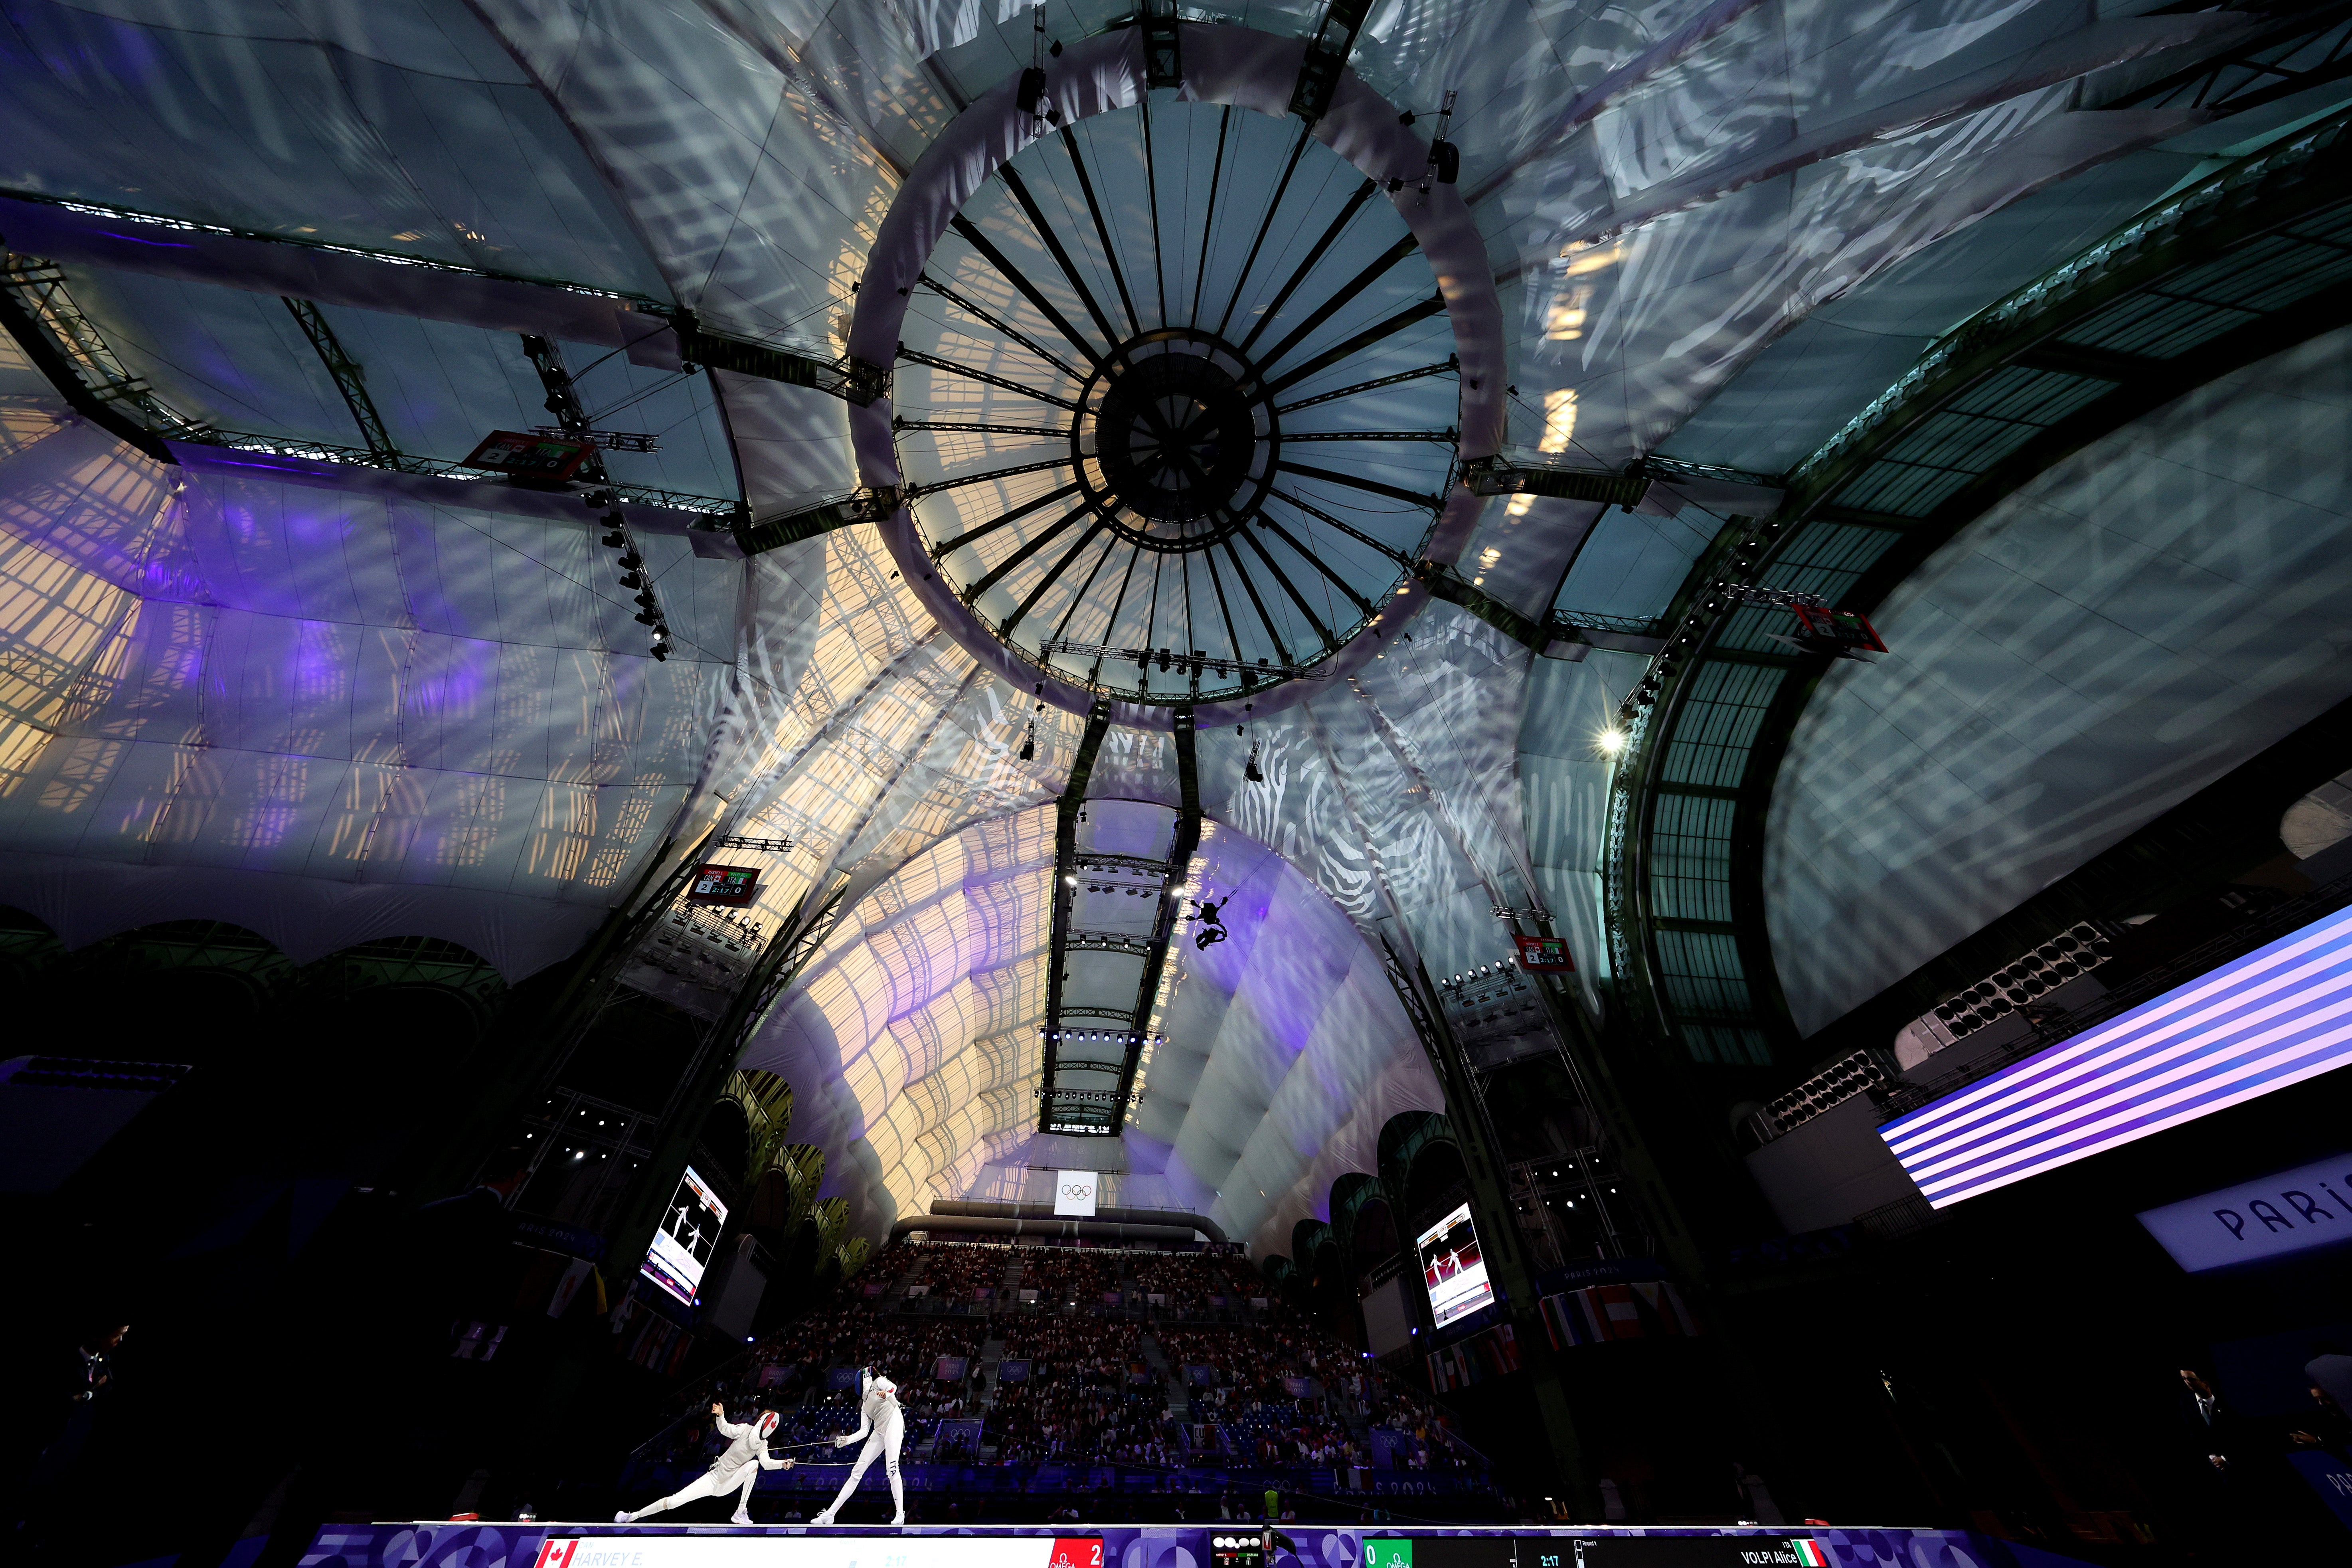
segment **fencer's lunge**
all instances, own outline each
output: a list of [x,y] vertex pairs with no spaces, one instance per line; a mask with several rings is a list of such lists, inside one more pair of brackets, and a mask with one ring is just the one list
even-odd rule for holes
[[720,1496],[731,1490],[738,1493],[731,1522],[751,1525],[747,1500],[761,1469],[793,1468],[793,1459],[769,1456],[765,1443],[779,1426],[779,1417],[772,1411],[758,1411],[751,1421],[740,1425],[727,1421],[723,1405],[715,1403],[710,1407],[717,1433],[731,1441],[705,1473],[677,1491],[634,1512],[625,1510],[615,1514],[615,1523],[630,1523],[705,1497]]
[[899,1459],[904,1430],[903,1410],[896,1397],[896,1384],[869,1369],[861,1369],[861,1420],[858,1431],[832,1439],[836,1449],[864,1440],[865,1445],[849,1475],[832,1504],[810,1521],[823,1526],[833,1523],[838,1510],[856,1490],[877,1455],[882,1456],[895,1506],[894,1526],[907,1522]]

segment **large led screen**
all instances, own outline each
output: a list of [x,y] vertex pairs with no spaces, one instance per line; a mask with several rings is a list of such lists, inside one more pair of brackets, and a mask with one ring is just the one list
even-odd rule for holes
[[646,1277],[686,1305],[694,1305],[706,1269],[714,1252],[728,1213],[727,1207],[690,1166],[686,1169],[673,1199],[662,1216],[649,1253],[641,1269]]
[[2352,908],[2318,920],[2254,952],[1884,1126],[1880,1135],[1932,1205],[1944,1207],[2302,1081],[2352,1061]]
[[1442,1327],[1451,1321],[1485,1306],[1493,1299],[1486,1270],[1471,1220],[1470,1207],[1465,1203],[1418,1237],[1418,1251],[1435,1326]]

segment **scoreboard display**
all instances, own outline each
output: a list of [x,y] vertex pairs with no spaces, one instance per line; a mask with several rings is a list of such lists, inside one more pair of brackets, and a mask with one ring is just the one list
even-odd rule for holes
[[1461,1536],[1368,1537],[1364,1542],[1363,1568],[1829,1568],[1828,1552],[1810,1538],[1759,1533],[1752,1535]]

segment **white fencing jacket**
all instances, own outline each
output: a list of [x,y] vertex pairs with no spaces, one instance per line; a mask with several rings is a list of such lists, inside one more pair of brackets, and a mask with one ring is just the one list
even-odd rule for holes
[[730,1447],[713,1461],[709,1473],[716,1479],[725,1480],[737,1475],[753,1463],[765,1469],[782,1468],[785,1460],[769,1456],[765,1441],[778,1428],[778,1418],[773,1412],[761,1412],[755,1423],[733,1424],[719,1416],[714,1422],[719,1436],[731,1439]]

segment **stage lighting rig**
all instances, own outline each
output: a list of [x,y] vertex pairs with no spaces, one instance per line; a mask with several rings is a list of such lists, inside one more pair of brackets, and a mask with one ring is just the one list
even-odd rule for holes
[[793,847],[793,841],[787,838],[773,838],[730,835],[715,840],[719,847],[741,849],[779,855],[787,852]]
[[1055,637],[1040,644],[1040,656],[1047,658],[1059,652],[1100,660],[1134,661],[1139,670],[1147,670],[1156,662],[1160,671],[1181,670],[1196,674],[1213,673],[1221,678],[1237,676],[1245,689],[1276,679],[1329,679],[1332,673],[1328,665],[1308,667],[1276,664],[1262,657],[1250,663],[1237,658],[1217,658],[1199,650],[1181,652],[1170,648],[1115,647]]

